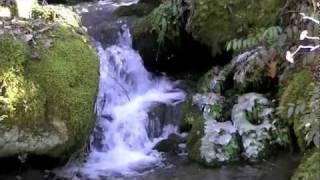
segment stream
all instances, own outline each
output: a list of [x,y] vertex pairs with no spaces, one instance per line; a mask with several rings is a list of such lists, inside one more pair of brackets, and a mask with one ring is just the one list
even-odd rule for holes
[[[132,39],[128,19],[117,19],[112,13],[117,7],[137,2],[130,0],[116,1],[108,0],[92,4],[85,4],[74,7],[83,17],[84,23],[93,39],[100,59],[100,81],[96,104],[97,123],[90,141],[89,152],[85,159],[80,162],[69,164],[65,167],[57,169],[54,176],[49,175],[48,171],[31,169],[21,172],[12,172],[12,174],[0,175],[1,180],[21,179],[30,180],[55,179],[90,180],[111,180],[115,179],[136,180],[191,180],[195,179],[204,180],[214,179],[221,180],[288,180],[299,161],[299,157],[295,157],[290,154],[280,155],[276,158],[256,164],[241,163],[236,165],[230,165],[214,169],[206,168],[188,160],[187,156],[176,156],[160,153],[153,149],[153,146],[173,133],[178,133],[175,125],[170,123],[170,119],[160,119],[156,122],[150,120],[150,113],[157,107],[161,105],[172,107],[184,101],[186,95],[184,91],[178,88],[180,84],[165,77],[157,77],[145,69],[140,55],[132,47]],[[98,21],[104,18],[103,22]]]

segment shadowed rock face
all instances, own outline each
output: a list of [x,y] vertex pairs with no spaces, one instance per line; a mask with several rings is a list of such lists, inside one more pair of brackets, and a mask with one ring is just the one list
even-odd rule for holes
[[90,36],[95,40],[101,43],[104,48],[111,45],[115,44],[117,40],[119,30],[121,25],[125,23],[131,26],[136,17],[132,16],[128,17],[119,17],[114,11],[123,3],[128,4],[136,2],[134,0],[116,1],[109,0],[107,1],[103,1],[103,3],[85,3],[74,6],[74,9],[79,13],[82,18],[82,23],[87,29]]

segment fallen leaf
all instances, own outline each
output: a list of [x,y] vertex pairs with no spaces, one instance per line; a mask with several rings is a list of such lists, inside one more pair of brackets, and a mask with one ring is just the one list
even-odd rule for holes
[[277,62],[275,61],[271,61],[268,65],[269,69],[268,70],[268,76],[272,78],[275,78],[277,75]]

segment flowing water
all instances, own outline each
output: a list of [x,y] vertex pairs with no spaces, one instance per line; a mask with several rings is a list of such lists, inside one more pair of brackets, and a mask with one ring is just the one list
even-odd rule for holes
[[[242,164],[223,167],[215,169],[207,169],[196,164],[183,157],[165,157],[153,149],[155,144],[169,135],[176,132],[175,126],[170,124],[170,119],[152,118],[149,113],[160,105],[174,106],[184,100],[186,94],[176,87],[178,83],[169,80],[165,77],[157,77],[148,72],[144,67],[141,57],[132,47],[132,39],[128,26],[119,21],[112,13],[118,6],[136,3],[138,0],[106,0],[99,2],[97,6],[86,5],[84,9],[81,5],[77,10],[87,13],[83,17],[91,36],[102,41],[109,40],[105,42],[96,42],[96,47],[100,60],[100,82],[96,105],[97,122],[90,141],[90,151],[84,160],[80,162],[74,162],[63,168],[58,170],[57,174],[58,178],[96,180],[124,179],[129,180],[149,180],[178,179],[191,180],[195,179],[204,180],[212,179],[227,180],[254,180],[258,179],[265,180],[288,180],[299,159],[289,155],[281,156],[268,162],[252,165]],[[28,180],[35,180],[52,179],[43,171],[30,169],[24,172],[18,172],[19,177]],[[17,172],[11,174],[0,175],[0,179],[16,179]],[[114,43],[115,36],[112,32],[119,27],[119,23],[122,24],[118,34],[117,42]],[[108,28],[104,31],[105,24],[99,24],[102,18],[107,20]],[[110,45],[105,49],[101,44]]]
[[[155,77],[144,69],[142,60],[140,56],[136,51],[132,49],[132,39],[128,27],[124,23],[121,27],[117,44],[104,49],[97,42],[97,48],[100,59],[100,79],[99,90],[96,103],[97,124],[90,143],[91,150],[85,162],[82,166],[80,171],[85,177],[94,178],[116,175],[135,175],[146,170],[154,167],[161,166],[161,155],[152,149],[156,142],[166,137],[176,129],[172,126],[168,125],[163,129],[156,129],[161,126],[152,127],[152,124],[158,124],[149,121],[148,113],[156,106],[160,104],[174,105],[184,100],[185,96],[184,92],[176,88],[176,83],[170,81],[163,77]],[[160,137],[149,131],[162,132]]]

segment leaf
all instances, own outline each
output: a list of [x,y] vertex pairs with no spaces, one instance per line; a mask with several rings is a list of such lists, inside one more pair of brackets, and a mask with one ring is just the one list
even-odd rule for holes
[[271,61],[268,65],[268,69],[269,67],[268,72],[268,76],[272,78],[273,80],[277,75],[277,62],[275,61]]
[[291,118],[294,112],[295,107],[294,109],[294,107],[290,107],[289,106],[288,111],[287,117],[290,118]]
[[229,51],[231,50],[232,45],[232,41],[229,41],[227,44],[226,50]]

